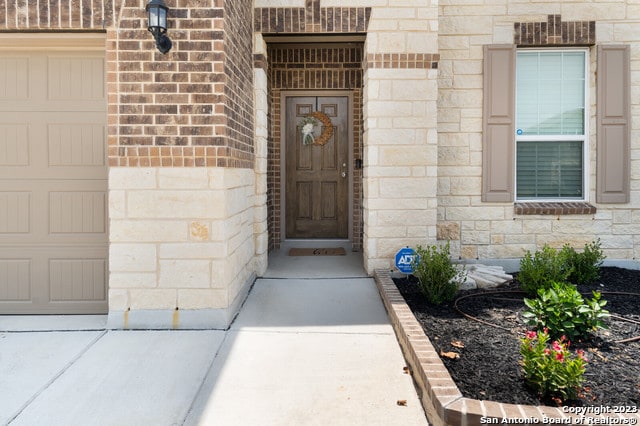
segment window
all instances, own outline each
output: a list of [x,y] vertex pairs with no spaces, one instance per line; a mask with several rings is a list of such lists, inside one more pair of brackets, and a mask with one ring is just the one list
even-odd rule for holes
[[586,111],[588,106],[586,89],[588,56],[586,49],[562,50],[520,50],[516,55],[516,199],[521,201],[532,200],[585,200],[587,192],[587,155],[588,145],[586,137],[588,128]]
[[[630,45],[597,45],[596,110],[595,135],[597,148],[595,155],[596,170],[589,170],[588,138],[584,135],[590,128],[584,106],[590,105],[586,90],[581,89],[579,63],[582,62],[582,76],[590,76],[586,66],[590,61],[587,49],[523,50],[510,43],[483,46],[483,117],[482,140],[482,201],[500,203],[517,200],[558,201],[586,200],[589,186],[588,176],[595,180],[595,201],[599,203],[628,203],[630,199],[630,92]],[[517,54],[530,54],[520,64],[520,78],[530,77],[530,85],[516,82]],[[516,126],[516,84],[520,90],[520,126]],[[520,194],[516,194],[516,173],[520,170]],[[517,160],[516,144],[521,144],[519,168],[514,164]],[[543,188],[544,179],[558,190],[548,191]],[[546,96],[552,96],[553,102],[540,102]],[[559,92],[541,91],[556,86]],[[553,53],[557,54],[555,66],[551,60]],[[536,73],[531,72],[530,68],[535,65]],[[537,182],[526,182],[537,177]],[[552,115],[556,120],[547,121]],[[573,134],[580,129],[582,134]],[[541,170],[544,164],[548,171]],[[533,178],[525,177],[528,172]],[[576,173],[570,169],[581,170]]]

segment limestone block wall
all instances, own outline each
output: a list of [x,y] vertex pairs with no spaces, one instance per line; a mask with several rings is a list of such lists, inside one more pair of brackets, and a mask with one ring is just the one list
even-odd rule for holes
[[267,216],[268,218],[267,193],[268,167],[268,119],[269,113],[268,90],[268,80],[266,67],[267,47],[261,35],[256,33],[254,43],[254,78],[255,146],[254,150],[255,156],[255,189],[254,222],[255,268],[258,276],[262,276],[267,269],[269,242]]
[[111,168],[109,177],[110,257],[109,328],[225,328],[236,313],[255,277],[255,174],[252,170],[220,168]]
[[[436,1],[370,2],[357,0],[349,3],[355,6],[371,6],[371,17],[365,44],[364,107],[364,172],[363,193],[364,251],[365,267],[369,273],[378,268],[388,268],[392,266],[395,252],[406,245],[415,246],[435,239],[437,213],[437,141],[438,10]],[[333,5],[339,2],[325,0],[325,5]]]
[[[440,56],[438,83],[438,240],[452,240],[452,250],[463,259],[519,258],[528,250],[535,250],[546,243],[556,247],[569,243],[578,247],[599,237],[608,258],[632,261],[640,256],[640,224],[640,191],[640,148],[637,143],[640,129],[640,122],[634,117],[631,132],[631,202],[624,204],[597,204],[595,198],[596,172],[596,44],[631,44],[631,86],[632,117],[640,116],[639,94],[640,66],[637,55],[640,45],[637,28],[640,21],[640,8],[630,1],[598,2],[491,1],[470,3],[456,0],[439,1],[439,30],[438,47]],[[563,24],[580,23],[595,21],[595,43],[590,49],[589,99],[591,106],[589,125],[589,193],[588,200],[597,210],[594,214],[524,215],[514,213],[514,203],[489,203],[481,201],[482,180],[483,58],[483,44],[515,44],[515,23],[531,23],[532,28],[548,20],[549,15],[560,15]]]

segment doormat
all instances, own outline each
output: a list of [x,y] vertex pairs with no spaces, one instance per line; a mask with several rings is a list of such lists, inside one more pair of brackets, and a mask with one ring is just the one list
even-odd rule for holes
[[347,254],[344,248],[340,247],[341,248],[291,248],[289,252],[289,256],[343,256]]

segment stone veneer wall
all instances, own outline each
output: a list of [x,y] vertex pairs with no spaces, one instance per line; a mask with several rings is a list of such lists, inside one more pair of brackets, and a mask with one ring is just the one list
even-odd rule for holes
[[255,141],[255,189],[254,226],[255,254],[256,252],[255,265],[256,270],[260,276],[266,271],[267,266],[269,243],[268,220],[268,174],[269,168],[268,163],[269,137],[269,96],[267,66],[267,46],[261,35],[256,34],[254,40],[254,77]]
[[[515,3],[506,1],[473,3],[454,0],[439,1],[439,37],[438,164],[438,240],[452,240],[452,252],[464,259],[494,259],[519,258],[528,250],[534,251],[546,243],[558,248],[568,242],[577,248],[599,237],[608,259],[632,260],[640,256],[638,179],[640,168],[637,146],[631,145],[631,202],[627,204],[595,204],[596,136],[596,44],[631,44],[631,51],[637,51],[640,47],[636,27],[640,17],[640,9],[628,2],[603,3],[581,2],[577,3],[532,1]],[[483,47],[487,44],[515,44],[522,47],[590,46],[589,98],[591,106],[589,127],[591,135],[589,142],[590,151],[588,200],[596,209],[584,204],[576,207],[566,204],[560,205],[509,203],[483,203],[480,198],[482,187],[482,151]],[[638,91],[638,63],[632,59],[632,94]],[[632,95],[632,117],[639,114],[638,98]],[[638,125],[633,125],[631,141],[638,140]]]
[[[437,77],[438,73],[438,1],[376,2],[372,10],[365,47],[364,106],[364,250],[365,268],[371,274],[378,268],[388,269],[392,266],[395,253],[404,246],[424,245],[435,239],[437,201],[436,197],[438,160],[437,153],[437,113],[436,104],[438,97]],[[361,0],[354,0],[351,4],[358,7],[369,3]],[[324,1],[325,6],[332,6],[336,1]]]
[[240,169],[195,167],[189,168],[118,168],[111,168],[109,177],[110,253],[109,328],[224,328],[229,324],[243,300],[256,274],[254,263],[254,233],[255,175],[252,170]]

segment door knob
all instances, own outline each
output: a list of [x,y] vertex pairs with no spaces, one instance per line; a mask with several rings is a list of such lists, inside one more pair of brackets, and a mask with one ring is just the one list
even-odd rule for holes
[[347,176],[347,174],[344,170],[341,174],[342,178],[346,178]]

